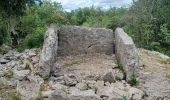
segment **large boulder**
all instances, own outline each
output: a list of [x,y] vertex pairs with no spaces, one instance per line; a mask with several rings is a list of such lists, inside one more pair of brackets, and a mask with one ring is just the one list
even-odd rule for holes
[[113,52],[113,31],[109,29],[99,28],[91,28],[75,26],[63,26],[59,31],[59,37],[58,54],[59,56],[76,55],[80,54],[95,53],[99,53],[112,54]]
[[57,27],[53,24],[51,24],[47,31],[45,35],[43,47],[42,52],[40,56],[39,67],[39,74],[44,78],[48,78],[49,75],[54,64],[56,60],[58,45],[58,36],[56,28]]
[[121,63],[126,73],[126,78],[127,80],[131,80],[131,78],[133,75],[138,76],[139,74],[139,58],[137,50],[133,41],[131,37],[127,35],[122,28],[117,28],[115,32],[115,39],[116,51],[116,55],[119,62],[120,63]]

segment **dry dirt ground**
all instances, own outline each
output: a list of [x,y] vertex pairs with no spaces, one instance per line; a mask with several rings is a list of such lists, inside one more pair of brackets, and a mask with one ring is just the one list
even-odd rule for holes
[[83,79],[91,76],[91,78],[96,77],[100,78],[107,73],[113,71],[113,68],[116,67],[116,59],[114,53],[113,55],[97,54],[88,54],[86,55],[71,56],[63,57],[58,57],[58,60],[57,60],[60,65],[63,65],[66,72],[67,73],[77,74],[76,75],[76,76],[80,76]]
[[154,52],[143,49],[139,49],[139,55],[141,60],[143,64],[142,70],[141,68],[140,73],[140,83],[139,88],[144,91],[148,96],[149,97],[145,100],[170,100],[170,60],[168,59],[162,58],[160,57],[162,56],[158,55],[152,53]]
[[[140,79],[138,88],[144,91],[148,96],[146,99],[147,100],[169,100],[170,98],[170,65],[169,60],[162,59],[160,56],[156,55],[150,53],[151,51],[143,49],[138,49],[141,62],[142,62],[143,66],[140,71],[141,75],[140,74]],[[112,69],[117,66],[116,61],[115,55],[94,54],[92,55],[80,55],[72,57],[69,56],[61,58],[61,57],[58,58],[58,62],[64,66],[65,72],[67,74],[73,74],[80,77],[78,77],[80,80],[85,79],[89,80],[90,77],[93,80],[99,80],[107,73],[112,71],[113,72],[116,70]]]

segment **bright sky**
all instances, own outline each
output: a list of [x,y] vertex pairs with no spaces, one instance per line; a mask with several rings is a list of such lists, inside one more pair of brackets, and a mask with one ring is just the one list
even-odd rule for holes
[[63,8],[67,11],[70,11],[81,7],[81,8],[85,7],[89,7],[93,5],[93,6],[97,7],[101,7],[106,9],[112,7],[126,7],[130,5],[132,1],[133,0],[54,0],[52,1],[56,1],[62,4]]

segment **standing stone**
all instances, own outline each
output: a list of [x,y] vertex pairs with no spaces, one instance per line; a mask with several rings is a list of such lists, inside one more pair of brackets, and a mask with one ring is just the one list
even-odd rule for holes
[[56,28],[57,27],[53,24],[51,24],[47,31],[45,35],[43,47],[42,52],[40,56],[39,67],[39,74],[44,78],[48,78],[49,75],[54,64],[56,60],[57,59],[55,59],[57,55],[58,43],[58,36]]
[[65,26],[60,29],[58,34],[59,38],[58,52],[58,56],[66,56],[83,54],[96,53],[112,54],[113,52],[113,31],[109,29],[99,28],[91,28],[75,26]]
[[115,37],[116,51],[116,55],[119,62],[120,63],[121,63],[126,73],[126,79],[129,80],[130,80],[133,74],[136,76],[138,76],[139,72],[139,59],[138,55],[137,50],[133,41],[131,37],[126,34],[128,33],[125,33],[123,29],[119,28],[117,28],[115,32]]

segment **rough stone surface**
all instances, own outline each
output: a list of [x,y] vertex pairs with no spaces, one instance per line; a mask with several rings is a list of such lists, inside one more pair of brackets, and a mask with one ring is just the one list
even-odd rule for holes
[[104,82],[109,82],[110,83],[115,82],[115,77],[113,72],[108,72],[103,78]]
[[95,53],[99,53],[112,54],[113,52],[113,34],[112,30],[108,29],[100,28],[91,28],[75,26],[63,26],[59,31],[59,42],[58,55],[62,56],[65,55],[76,55],[80,54]]
[[65,85],[70,86],[75,86],[77,83],[77,79],[75,75],[69,74],[71,75],[65,75],[64,77]]
[[39,74],[44,78],[48,78],[49,75],[56,60],[58,45],[58,36],[56,28],[54,24],[51,24],[47,31],[45,35],[43,47],[42,52],[40,57],[39,66]]
[[21,95],[23,100],[34,100],[38,97],[40,88],[40,84],[38,84],[34,82],[22,81],[23,82],[19,82],[17,85],[17,90]]
[[88,85],[84,83],[78,83],[78,85],[77,83],[75,87],[81,90],[85,90],[89,87],[86,86]]
[[131,80],[130,79],[133,74],[136,76],[140,75],[139,74],[139,59],[137,50],[133,41],[132,38],[127,35],[128,34],[124,32],[123,29],[119,28],[117,28],[115,32],[115,40],[116,50],[116,54],[117,58],[122,65],[124,69],[126,72],[127,77],[126,75],[127,80]]
[[146,73],[142,73],[140,76],[140,84],[141,90],[143,90],[148,96],[148,100],[158,100],[158,98],[163,98],[160,100],[169,100],[170,98],[170,79],[168,80],[165,76],[160,73],[152,72],[144,72]]
[[25,78],[26,78],[26,77],[30,72],[30,70],[23,70],[19,71],[15,70],[13,72],[14,75],[13,76],[15,79],[22,80]]
[[69,97],[69,100],[101,100],[99,96],[96,95],[94,90],[90,89],[90,90],[81,91],[76,88],[70,88],[70,92],[69,90],[70,94],[68,97]]
[[68,100],[68,98],[66,92],[62,90],[57,90],[51,94],[49,100]]

